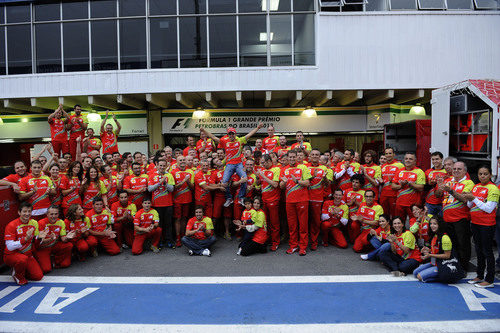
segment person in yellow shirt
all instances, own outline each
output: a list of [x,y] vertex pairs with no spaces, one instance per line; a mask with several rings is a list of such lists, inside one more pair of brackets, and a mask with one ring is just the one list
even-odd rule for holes
[[[467,205],[470,209],[471,223],[471,229],[477,256],[477,268],[476,270],[477,276],[472,280],[468,283],[474,283],[476,287],[483,288],[493,288],[495,275],[495,260],[493,250],[493,242],[495,231],[497,207],[500,193],[499,188],[491,182],[491,178],[492,172],[489,166],[484,165],[479,168],[478,173],[478,178],[481,183],[476,184],[471,192],[464,195],[468,200]],[[486,269],[486,278],[484,273]]]
[[457,251],[458,260],[465,271],[468,270],[469,263],[471,256],[471,248],[470,213],[467,204],[468,200],[466,194],[473,190],[474,184],[471,180],[467,178],[467,167],[464,162],[459,161],[453,164],[453,177],[445,182],[438,178],[438,189],[435,191],[437,196],[443,196],[443,218],[446,223],[449,235]]
[[432,216],[429,223],[431,231],[430,234],[431,240],[430,247],[422,247],[422,260],[430,259],[432,262],[421,265],[416,269],[414,270],[413,274],[419,281],[426,282],[431,282],[438,281],[438,272],[436,260],[445,260],[450,258],[452,249],[452,242],[449,236],[445,232],[445,224],[440,218]]

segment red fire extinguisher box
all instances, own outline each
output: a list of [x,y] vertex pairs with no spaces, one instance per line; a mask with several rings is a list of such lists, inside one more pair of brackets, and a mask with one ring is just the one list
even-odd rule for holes
[[3,255],[5,244],[4,237],[4,233],[6,225],[11,221],[18,217],[18,201],[16,195],[10,187],[0,186],[0,241],[0,265],[3,265]]

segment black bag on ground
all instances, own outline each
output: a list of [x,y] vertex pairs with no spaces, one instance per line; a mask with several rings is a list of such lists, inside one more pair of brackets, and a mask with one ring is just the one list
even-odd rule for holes
[[452,254],[449,259],[440,259],[436,260],[439,281],[443,283],[449,283],[451,284],[456,283],[464,277],[464,271],[459,262],[457,258]]

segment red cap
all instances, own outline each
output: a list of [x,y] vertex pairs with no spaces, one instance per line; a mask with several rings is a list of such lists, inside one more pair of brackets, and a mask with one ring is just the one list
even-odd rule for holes
[[230,132],[236,133],[236,132],[235,128],[231,127],[230,126],[227,130],[228,135]]

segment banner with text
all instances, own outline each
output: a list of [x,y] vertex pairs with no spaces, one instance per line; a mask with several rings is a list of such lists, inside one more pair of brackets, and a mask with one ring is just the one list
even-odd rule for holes
[[197,134],[202,127],[215,134],[225,134],[228,127],[234,127],[238,133],[248,133],[261,122],[263,123],[265,128],[272,125],[277,133],[294,133],[299,130],[308,133],[318,133],[364,131],[366,130],[367,119],[365,114],[336,114],[320,115],[311,118],[303,117],[300,114],[294,115],[287,112],[279,113],[261,112],[257,113],[233,112],[229,114],[221,114],[213,113],[209,117],[200,119],[193,119],[190,113],[187,112],[183,113],[164,113],[162,119],[163,133],[168,134]]

